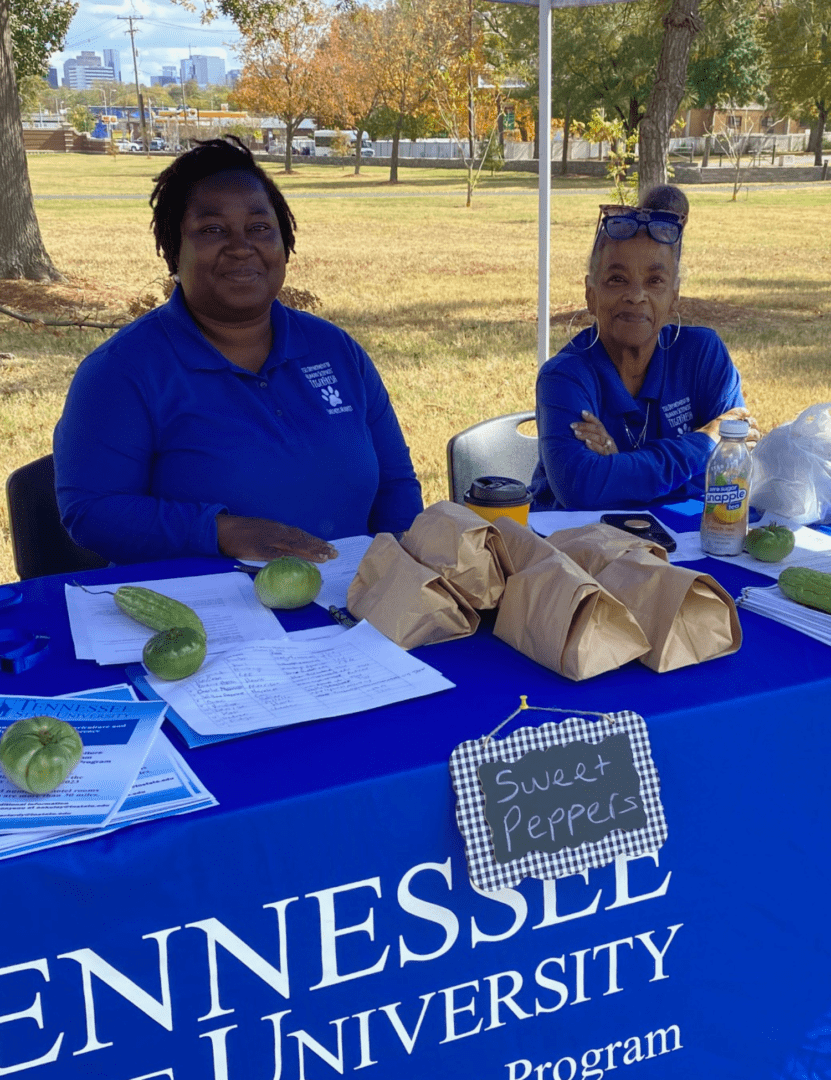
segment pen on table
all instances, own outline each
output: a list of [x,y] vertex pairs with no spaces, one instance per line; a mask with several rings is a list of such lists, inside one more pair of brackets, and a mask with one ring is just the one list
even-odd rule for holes
[[328,611],[333,620],[344,628],[349,629],[355,626],[357,622],[345,608],[339,608],[334,605],[330,605]]

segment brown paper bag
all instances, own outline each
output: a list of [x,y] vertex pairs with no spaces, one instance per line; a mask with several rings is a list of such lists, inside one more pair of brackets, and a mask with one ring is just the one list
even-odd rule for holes
[[504,589],[506,575],[510,569],[503,542],[497,529],[467,507],[448,501],[442,501],[427,508],[417,516],[411,528],[401,537],[401,545],[414,559],[433,570],[456,588],[475,609],[488,609],[496,607]]
[[523,570],[549,557],[552,552],[552,545],[528,528],[505,516],[494,523],[494,528],[498,529],[509,561],[509,574]]
[[633,550],[645,550],[667,563],[668,556],[665,548],[653,542],[626,533],[602,522],[554,532],[546,539],[551,545],[567,554],[585,570],[594,577],[612,561]]
[[610,563],[596,575],[598,582],[629,609],[641,626],[651,646],[650,651],[639,659],[654,671],[663,672],[732,653],[741,646],[742,635],[733,598],[711,577],[683,567],[669,564],[645,550],[633,550]]
[[618,667],[649,652],[649,643],[631,613],[565,554],[554,550],[548,558],[512,575],[508,578],[494,629],[496,636],[543,665],[573,680],[581,680]]
[[453,586],[412,558],[389,533],[380,533],[374,539],[363,558],[348,591],[347,607],[356,618],[364,618],[382,633],[404,649],[445,641],[473,634],[480,624],[479,616]]

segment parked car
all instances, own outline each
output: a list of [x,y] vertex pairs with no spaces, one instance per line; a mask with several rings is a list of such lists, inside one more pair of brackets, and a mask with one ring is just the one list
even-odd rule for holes
[[163,151],[167,149],[167,146],[164,139],[160,137],[155,137],[150,140],[149,147],[151,151]]
[[143,149],[140,143],[129,140],[122,140],[117,143],[118,151],[123,153],[132,152],[142,152]]

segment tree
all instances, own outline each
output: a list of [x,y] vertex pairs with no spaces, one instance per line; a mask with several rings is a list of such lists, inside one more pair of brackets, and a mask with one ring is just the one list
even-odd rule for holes
[[780,107],[796,113],[810,114],[813,120],[811,141],[814,151],[814,165],[822,165],[822,139],[831,106],[831,0],[787,0],[771,11],[766,20],[764,33],[771,65],[771,91]]
[[377,114],[388,118],[393,141],[389,182],[398,182],[398,146],[406,125],[421,114],[431,98],[434,73],[442,68],[448,59],[451,25],[450,5],[436,0],[389,0],[380,11],[380,23],[384,52],[376,59],[386,65],[381,96],[387,111],[379,110]]
[[[25,14],[14,0],[0,0],[0,185],[5,193],[4,211],[0,218],[0,278],[25,278],[35,280],[57,280],[61,277],[48,255],[42,240],[35,212],[24,147],[19,97],[16,85],[14,40],[21,42],[20,76],[42,73],[46,58],[54,48],[62,44],[68,23],[66,5],[50,5],[49,1],[35,12],[27,6]],[[28,32],[27,23],[42,26],[40,43]],[[36,68],[40,57],[40,71]]]
[[624,205],[636,202],[633,190],[637,179],[631,175],[630,170],[634,160],[634,152],[637,141],[637,133],[627,134],[622,121],[618,118],[608,122],[596,110],[585,129],[585,136],[590,143],[600,143],[607,142],[611,145],[606,172],[613,185],[612,194],[618,202]]
[[699,0],[673,0],[672,6],[664,19],[664,34],[654,82],[649,96],[646,111],[639,127],[639,190],[643,194],[656,184],[666,183],[670,132],[685,92],[687,69],[692,40],[702,27],[698,12]]
[[491,83],[497,76],[488,69],[484,56],[482,26],[474,10],[473,0],[467,0],[467,4],[459,8],[455,17],[447,60],[434,74],[432,85],[432,99],[443,127],[460,151],[466,167],[466,206],[471,207],[473,191],[487,159],[493,161],[494,148],[498,151],[496,140],[501,109],[495,106],[499,96],[497,87]]
[[249,22],[244,33],[243,44],[236,50],[246,66],[233,94],[244,107],[265,114],[273,114],[283,121],[286,129],[285,172],[292,172],[292,140],[301,122],[314,113],[318,99],[317,70],[314,63],[315,53],[325,31],[327,15],[320,0],[298,0],[295,5],[261,21]]
[[65,37],[78,5],[72,0],[39,0],[38,5],[18,0],[10,0],[9,16],[15,72],[18,82],[25,76],[45,76],[48,59],[52,53],[62,48]]
[[[760,21],[757,10],[747,10],[747,0],[727,0],[726,5],[717,0],[717,5],[701,9],[705,28],[696,41],[688,66],[687,85],[694,107],[709,111],[704,129],[712,131],[716,108],[720,106],[740,107],[764,100],[768,77],[768,66],[764,45],[760,36]],[[711,140],[710,135],[706,138],[702,166],[708,165]]]
[[95,117],[87,105],[79,103],[71,108],[69,112],[69,122],[73,129],[78,132],[90,132],[94,129],[96,121]]
[[328,33],[318,49],[315,62],[319,70],[317,82],[319,87],[318,114],[333,126],[340,126],[356,130],[355,157],[355,174],[360,173],[361,161],[360,149],[362,138],[382,100],[383,64],[378,62],[383,50],[378,13],[367,6],[356,6],[338,13],[330,25]]
[[704,12],[704,29],[688,65],[687,84],[695,108],[711,110],[706,126],[711,129],[715,110],[720,104],[742,107],[761,100],[768,81],[768,69],[764,45],[760,38],[760,22],[756,13],[741,10],[731,3],[727,8],[712,12],[719,18],[713,18],[710,12]]
[[556,103],[562,116],[567,105],[575,119],[588,122],[593,111],[600,110],[609,121],[620,119],[627,137],[636,132],[643,117],[655,74],[661,39],[660,0],[651,2],[615,4],[557,10],[553,13],[552,36],[552,107]]
[[514,125],[524,141],[529,141],[532,128],[535,142],[539,92],[538,15],[536,9],[521,5],[498,3],[479,5],[478,12],[482,27],[482,50],[488,68],[494,75],[499,87],[499,109],[504,118],[513,113]]

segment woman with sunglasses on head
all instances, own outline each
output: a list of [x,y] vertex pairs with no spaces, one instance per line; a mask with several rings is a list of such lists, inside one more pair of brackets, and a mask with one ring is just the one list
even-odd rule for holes
[[711,329],[681,326],[678,311],[680,249],[689,204],[680,189],[665,185],[650,192],[640,208],[602,206],[586,282],[586,303],[596,325],[581,332],[539,370],[536,392],[540,458],[531,487],[535,510],[626,508],[701,495],[706,462],[719,439],[718,430],[721,418],[749,418],[751,445],[759,435],[744,405],[739,375],[722,341]]

